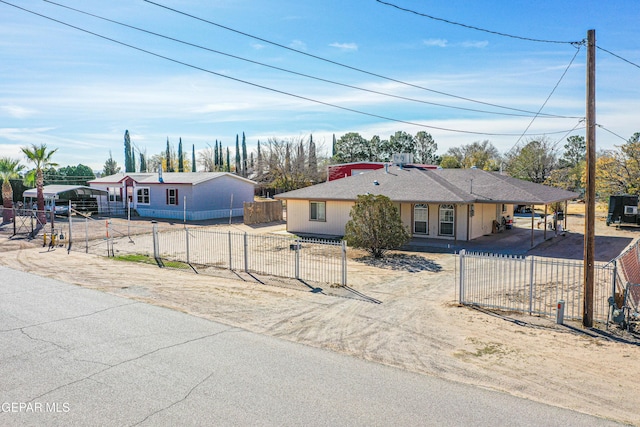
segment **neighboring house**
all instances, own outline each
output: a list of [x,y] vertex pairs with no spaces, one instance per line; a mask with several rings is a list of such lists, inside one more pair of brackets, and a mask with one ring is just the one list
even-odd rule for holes
[[254,181],[226,172],[181,172],[179,173],[122,173],[96,179],[89,182],[91,187],[106,190],[109,196],[109,204],[113,212],[117,210],[124,212],[127,208],[127,202],[140,216],[147,217],[173,219],[201,220],[243,215],[243,203],[254,201]]
[[[105,191],[85,186],[71,185],[48,185],[43,187],[43,192],[45,203],[45,210],[50,211],[55,210],[56,214],[61,215],[67,215],[70,202],[73,209],[84,212],[98,213],[102,213],[106,211],[108,202],[107,192]],[[37,198],[37,188],[24,190],[23,195],[24,202],[27,207],[35,206]]]
[[425,169],[405,167],[386,167],[381,169],[280,194],[274,198],[286,200],[287,212],[287,230],[292,233],[337,236],[342,236],[352,208],[358,195],[370,194],[387,196],[395,203],[405,224],[413,237],[424,237],[457,240],[471,240],[494,231],[494,221],[500,221],[508,216],[513,217],[513,205],[547,205],[576,198],[578,194],[560,189],[533,183],[478,169]]
[[[360,162],[356,162],[328,165],[327,181],[331,181],[380,169],[384,168],[389,163],[381,162],[369,162],[364,161]],[[415,167],[425,169],[437,169],[436,165],[409,164],[404,167]]]

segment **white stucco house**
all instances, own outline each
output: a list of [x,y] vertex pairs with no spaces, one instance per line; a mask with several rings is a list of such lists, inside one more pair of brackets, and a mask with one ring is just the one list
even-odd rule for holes
[[243,215],[243,202],[253,202],[255,182],[228,172],[191,172],[169,173],[165,172],[161,174],[155,173],[121,173],[96,179],[89,182],[90,187],[107,191],[111,210],[123,212],[129,207],[143,217],[174,219],[201,220]]
[[501,221],[508,216],[513,218],[513,205],[546,205],[566,201],[578,197],[577,193],[513,178],[497,173],[474,169],[432,169],[389,166],[381,169],[280,194],[274,197],[286,201],[287,211],[287,229],[290,233],[335,236],[343,236],[352,208],[358,195],[370,194],[387,196],[396,204],[402,219],[412,237],[423,237],[467,241],[492,233],[495,221]]

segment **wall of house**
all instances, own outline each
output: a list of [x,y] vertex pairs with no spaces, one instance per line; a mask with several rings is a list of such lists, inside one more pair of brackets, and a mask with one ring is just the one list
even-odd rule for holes
[[290,199],[286,201],[287,223],[287,231],[294,233],[306,233],[323,235],[340,236],[344,235],[345,226],[350,218],[349,214],[354,203],[350,201],[326,201],[325,210],[326,221],[310,221],[310,202],[307,200],[292,200]]
[[230,176],[222,176],[212,180],[194,186],[193,199],[192,203],[195,210],[203,211],[204,210],[212,210],[229,209],[231,206],[231,196],[233,193],[233,208],[238,209],[242,208],[244,202],[252,202],[254,199],[254,184]]
[[491,234],[493,226],[493,222],[496,218],[496,205],[492,204],[476,203],[474,205],[474,215],[471,219],[469,232],[471,240],[481,236]]

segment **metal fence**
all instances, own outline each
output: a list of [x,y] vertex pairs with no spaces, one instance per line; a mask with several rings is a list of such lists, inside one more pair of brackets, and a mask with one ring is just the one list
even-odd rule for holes
[[124,221],[120,222],[109,220],[96,221],[90,218],[72,220],[68,226],[67,237],[69,250],[80,251],[146,262],[154,262],[165,268],[191,269],[199,273],[215,273],[216,268],[299,280],[304,282],[337,285],[347,285],[347,261],[346,244],[342,241],[296,238],[231,231],[222,231],[204,227],[188,227],[155,223],[139,225]]
[[[526,257],[492,254],[470,253],[463,250],[459,255],[458,288],[460,303],[488,308],[527,313],[531,315],[555,316],[559,301],[564,301],[564,319],[582,320],[584,307],[583,279],[584,265],[582,261],[534,257]],[[596,263],[594,270],[594,320],[598,322],[607,322],[610,310],[609,299],[614,292],[617,272],[615,263]]]

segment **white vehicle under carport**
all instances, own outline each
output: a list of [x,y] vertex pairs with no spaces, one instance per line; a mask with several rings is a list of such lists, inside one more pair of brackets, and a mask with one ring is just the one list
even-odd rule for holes
[[[59,185],[48,185],[43,188],[43,192],[45,203],[45,210],[49,215],[53,210],[56,216],[67,216],[69,213],[69,203],[74,210],[89,214],[102,212],[102,206],[106,206],[108,199],[108,192],[103,190],[96,189],[85,186]],[[23,192],[24,206],[36,209],[37,197],[37,191],[34,187]]]

